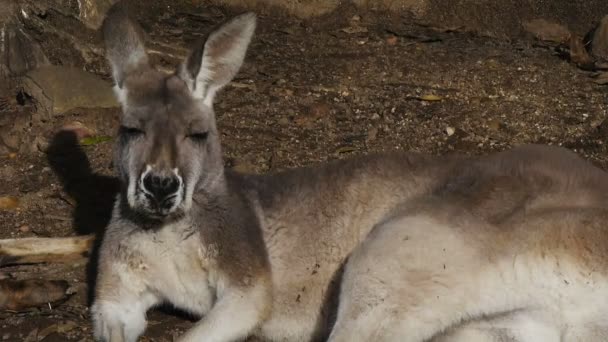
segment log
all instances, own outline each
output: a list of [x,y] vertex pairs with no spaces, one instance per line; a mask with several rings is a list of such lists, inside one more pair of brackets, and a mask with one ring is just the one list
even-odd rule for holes
[[67,281],[61,280],[46,280],[30,279],[22,280],[0,279],[0,310],[11,310],[18,311],[42,305],[48,305],[60,302],[66,299],[69,295],[69,285]]
[[[50,238],[32,238],[6,239],[0,240],[0,266],[43,263],[59,263],[72,262],[87,258],[95,240],[95,235],[85,235],[85,236]],[[0,310],[13,310],[17,311],[42,305],[61,302],[69,297],[69,283],[64,280],[51,280],[31,279],[17,280],[0,278]]]
[[0,267],[11,265],[45,263],[58,263],[73,262],[82,259],[87,259],[95,239],[95,235],[86,235],[82,236],[55,238],[32,238],[10,239],[0,240]]

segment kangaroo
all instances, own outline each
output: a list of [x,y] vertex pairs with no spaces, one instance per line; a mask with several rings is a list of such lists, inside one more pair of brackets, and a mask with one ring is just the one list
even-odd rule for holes
[[608,231],[606,227],[608,183],[606,174],[563,148],[526,146],[484,157],[449,155],[439,157],[410,153],[385,153],[270,174],[253,175],[224,170],[213,105],[214,95],[235,76],[244,60],[257,21],[251,12],[235,17],[213,31],[173,74],[161,73],[150,66],[137,25],[116,5],[109,11],[102,28],[122,115],[115,148],[115,167],[123,185],[101,244],[95,298],[91,310],[95,338],[100,341],[133,342],[146,330],[146,310],[164,302],[202,317],[179,341],[237,341],[252,336],[271,341],[596,341],[608,339],[608,305]]

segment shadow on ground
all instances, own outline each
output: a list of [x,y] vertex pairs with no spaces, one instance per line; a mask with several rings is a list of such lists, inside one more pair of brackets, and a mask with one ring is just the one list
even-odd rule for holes
[[76,205],[73,217],[73,226],[78,234],[84,235],[89,234],[96,234],[97,238],[91,254],[87,268],[88,302],[91,303],[95,286],[95,276],[97,267],[99,246],[104,229],[110,221],[113,204],[120,185],[117,178],[96,174],[92,169],[86,154],[79,144],[76,134],[71,131],[59,131],[53,138],[47,151],[48,163],[60,180],[65,192],[75,200]]

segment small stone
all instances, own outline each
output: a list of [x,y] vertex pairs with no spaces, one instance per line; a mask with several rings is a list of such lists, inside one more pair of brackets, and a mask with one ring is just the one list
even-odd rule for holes
[[48,148],[50,144],[48,140],[45,137],[41,136],[37,136],[34,140],[30,149],[30,152],[33,152],[38,151],[43,152],[47,151]]
[[386,42],[387,44],[393,46],[391,45],[396,45],[398,41],[398,37],[394,36],[388,36],[390,37],[386,38]]
[[89,28],[95,30],[99,28],[104,18],[107,11],[116,0],[78,0],[79,8],[79,18],[83,24],[84,24]]
[[587,51],[581,37],[577,35],[572,35],[569,40],[570,50],[570,58],[571,62],[575,63],[579,68],[586,70],[592,70],[594,67],[594,62],[593,60]]
[[375,140],[377,138],[378,132],[378,128],[376,127],[372,127],[368,132],[366,140],[367,142],[371,142]]
[[316,119],[321,118],[327,116],[330,112],[330,106],[325,103],[316,103],[311,105],[308,109],[309,114],[312,118]]
[[379,114],[378,113],[374,113],[371,118],[372,121],[376,121],[380,119],[381,118]]
[[540,40],[553,42],[558,43],[566,43],[570,37],[570,31],[565,27],[556,23],[551,22],[544,19],[534,19],[523,24],[525,30],[529,32],[536,38]]
[[65,125],[60,128],[60,131],[68,131],[72,132],[76,135],[76,139],[79,141],[85,138],[94,136],[95,135],[95,131],[87,127],[82,123],[78,121],[74,121]]
[[295,117],[294,122],[299,125],[307,128],[311,128],[313,124],[318,120],[328,116],[331,111],[331,107],[326,103],[322,102],[318,102],[310,105],[306,108],[305,112],[300,114]]
[[30,231],[30,227],[26,225],[23,225],[18,228],[18,229],[20,232],[25,233]]
[[26,152],[21,150],[27,145],[28,138],[28,131],[31,127],[32,121],[30,115],[24,115],[24,113],[15,112],[15,113],[6,112],[2,113],[3,125],[0,125],[0,146],[8,148],[9,151],[5,152]]
[[452,136],[455,132],[455,128],[451,127],[447,126],[449,127],[446,127],[445,131],[448,136]]

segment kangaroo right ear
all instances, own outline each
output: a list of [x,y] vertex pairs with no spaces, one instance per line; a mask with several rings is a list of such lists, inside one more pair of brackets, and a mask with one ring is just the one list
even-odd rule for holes
[[123,88],[125,78],[132,72],[142,68],[149,66],[147,55],[139,33],[140,29],[128,16],[124,8],[119,3],[111,8],[108,12],[102,26],[106,49],[106,56],[111,66],[114,80],[116,84],[116,89],[120,103],[124,102],[125,91]]
[[179,71],[179,75],[187,84],[194,98],[201,100],[208,105],[211,105],[216,92],[232,80],[241,66],[256,26],[256,16],[252,13],[244,13],[230,20],[211,33],[203,45],[194,50]]

